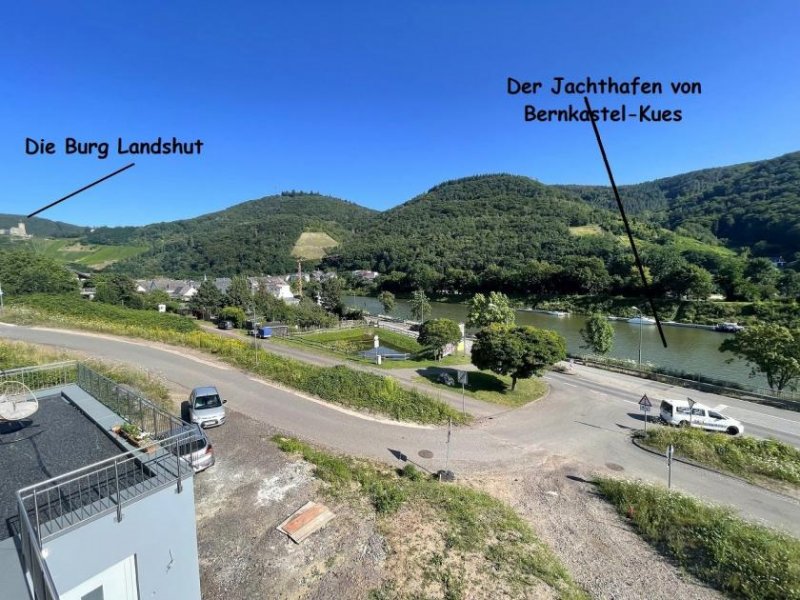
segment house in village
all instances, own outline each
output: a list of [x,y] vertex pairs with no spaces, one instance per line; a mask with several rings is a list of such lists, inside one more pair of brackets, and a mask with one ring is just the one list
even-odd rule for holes
[[186,302],[190,300],[198,292],[199,284],[191,280],[180,280],[165,278],[156,278],[149,280],[137,280],[135,283],[137,292],[146,293],[152,292],[156,290],[160,290],[165,292],[173,299]]

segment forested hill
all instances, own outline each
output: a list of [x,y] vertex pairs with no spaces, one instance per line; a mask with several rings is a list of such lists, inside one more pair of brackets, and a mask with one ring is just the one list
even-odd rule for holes
[[616,229],[614,213],[591,207],[572,194],[537,182],[525,177],[502,174],[471,177],[441,184],[424,194],[379,215],[345,245],[336,259],[327,261],[333,266],[348,268],[370,268],[386,273],[394,271],[407,274],[412,283],[425,287],[429,280],[440,278],[447,271],[452,278],[480,276],[485,273],[518,270],[533,260],[560,261],[571,255],[597,255],[618,245],[615,237],[609,233],[588,236],[572,235],[569,227],[600,226],[607,232]]
[[[629,212],[660,224],[668,228],[701,239],[719,238],[731,247],[749,247],[756,255],[784,255],[787,260],[800,250],[800,151],[773,159],[692,172],[636,185],[622,186],[620,192]],[[563,190],[576,193],[592,205],[604,208],[614,208],[615,204],[609,188],[595,186],[558,186]]]
[[346,201],[313,193],[285,192],[280,195],[271,196],[239,204],[225,210],[186,220],[154,224],[142,227],[98,228],[86,238],[88,242],[102,244],[141,244],[151,246],[147,252],[114,265],[113,269],[133,276],[163,274],[185,277],[202,275],[227,276],[238,273],[288,273],[297,267],[290,253],[301,232],[308,230],[325,232],[339,242],[344,242],[376,212]]
[[25,224],[27,233],[31,235],[42,237],[77,237],[87,232],[88,228],[42,218],[35,217],[28,219],[24,215],[0,214],[0,229],[8,229],[12,227],[16,227],[20,222]]

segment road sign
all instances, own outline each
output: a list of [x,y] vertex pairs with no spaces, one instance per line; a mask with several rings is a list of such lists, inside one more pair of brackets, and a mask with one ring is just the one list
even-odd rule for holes
[[468,372],[459,370],[457,372],[457,382],[461,384],[466,385],[468,384]]
[[652,407],[652,403],[645,393],[642,397],[639,402],[640,409],[644,412],[648,412]]

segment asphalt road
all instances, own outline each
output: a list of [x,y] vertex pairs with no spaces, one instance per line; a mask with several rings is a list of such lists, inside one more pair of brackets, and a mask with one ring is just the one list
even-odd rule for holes
[[[548,374],[551,390],[545,399],[522,408],[486,416],[475,425],[454,430],[450,447],[449,467],[456,472],[474,475],[487,471],[496,472],[510,465],[530,464],[532,469],[551,455],[571,456],[587,466],[574,476],[587,478],[596,473],[610,473],[666,483],[667,469],[665,459],[640,450],[630,443],[630,431],[643,425],[636,402],[642,393],[659,398],[689,393],[695,399],[712,404],[728,404],[728,413],[744,421],[749,430],[796,442],[800,439],[800,414],[724,398],[720,403],[709,395],[669,387],[662,384],[577,366],[571,374]],[[153,370],[185,390],[201,384],[215,384],[231,407],[286,432],[343,453],[393,462],[400,453],[424,468],[434,471],[445,467],[447,433],[443,429],[392,423],[343,410],[257,379],[203,355],[188,350],[144,342],[94,334],[0,325],[0,336],[71,349]],[[673,466],[673,487],[719,504],[732,505],[742,515],[800,535],[800,502],[741,481],[678,463]],[[432,459],[419,456],[424,449],[433,454]]]

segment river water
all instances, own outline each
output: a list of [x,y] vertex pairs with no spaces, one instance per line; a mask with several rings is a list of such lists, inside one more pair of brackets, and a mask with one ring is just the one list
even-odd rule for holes
[[[750,369],[741,361],[726,362],[733,355],[719,352],[719,346],[725,338],[731,335],[704,329],[664,326],[668,347],[663,347],[656,325],[642,325],[641,330],[643,363],[753,386],[766,387],[766,381],[760,376],[749,378]],[[566,339],[569,352],[576,354],[588,354],[587,350],[581,348],[583,341],[579,332],[585,321],[585,317],[574,315],[563,317],[527,311],[517,311],[516,318],[517,323],[557,331]],[[621,359],[638,360],[640,326],[623,321],[611,321],[615,331],[614,345],[608,356]],[[432,315],[424,318],[448,318],[458,322],[465,322],[468,311],[467,305],[431,302]],[[385,312],[378,300],[372,297],[345,296],[345,304],[366,310],[374,315]],[[390,316],[405,319],[412,319],[408,301],[398,300]]]

